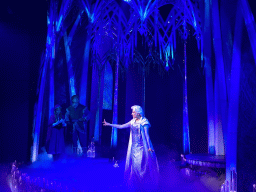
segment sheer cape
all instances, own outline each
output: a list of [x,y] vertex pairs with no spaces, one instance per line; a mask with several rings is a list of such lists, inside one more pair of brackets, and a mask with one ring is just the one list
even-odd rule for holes
[[151,126],[148,120],[143,116],[137,123],[134,119],[130,121],[130,135],[127,153],[125,169],[125,180],[129,187],[144,187],[146,186],[152,188],[152,186],[157,186],[159,178],[159,168],[155,152],[148,151],[150,147],[153,151],[154,149],[149,136],[147,129]]

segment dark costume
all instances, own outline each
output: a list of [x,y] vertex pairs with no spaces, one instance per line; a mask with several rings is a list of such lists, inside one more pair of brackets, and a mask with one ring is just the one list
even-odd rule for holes
[[47,153],[52,154],[59,154],[64,153],[65,149],[64,136],[64,130],[65,128],[62,123],[59,124],[55,126],[52,125],[59,120],[61,119],[56,119],[55,115],[52,115],[49,120],[49,126],[47,132],[46,147]]
[[68,133],[72,138],[74,151],[77,147],[77,137],[79,138],[80,144],[83,149],[84,154],[87,146],[87,122],[90,118],[90,112],[87,107],[81,104],[79,104],[75,109],[73,106],[69,106],[66,110],[65,118],[68,125],[69,125],[68,129]]
[[125,179],[128,186],[132,188],[136,188],[139,190],[145,190],[149,189],[153,192],[153,189],[157,187],[159,176],[159,169],[157,159],[155,153],[148,151],[150,147],[153,151],[153,147],[149,137],[148,132],[144,129],[149,129],[150,125],[149,121],[143,116],[137,123],[134,119],[130,121],[130,135],[127,153],[125,169]]

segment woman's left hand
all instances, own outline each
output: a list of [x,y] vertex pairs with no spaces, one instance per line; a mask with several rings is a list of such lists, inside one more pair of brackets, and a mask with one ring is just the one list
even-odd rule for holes
[[85,121],[85,118],[80,118],[79,121]]
[[154,150],[150,148],[147,150],[150,152],[154,152]]
[[110,126],[110,123],[106,122],[104,118],[104,121],[102,122],[103,124],[103,126]]

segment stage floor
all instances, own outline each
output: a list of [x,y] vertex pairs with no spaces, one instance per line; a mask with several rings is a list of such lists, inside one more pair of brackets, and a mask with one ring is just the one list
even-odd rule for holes
[[[49,160],[39,161],[29,165],[24,165],[19,167],[19,170],[29,176],[31,181],[37,179],[36,183],[42,183],[43,179],[49,182],[49,186],[53,183],[52,191],[88,191],[93,192],[114,191],[128,191],[123,182],[123,178],[125,161],[118,162],[119,167],[115,168],[113,165],[114,163],[109,161],[109,159],[101,158],[92,159],[90,158],[70,158],[66,159],[62,159],[54,162]],[[176,191],[183,192],[181,191],[196,192],[208,192],[219,191],[224,177],[218,177],[212,174],[198,176],[187,168],[180,167],[180,162],[174,162],[159,160],[160,178],[159,189],[156,191]],[[56,187],[61,185],[62,190],[56,189]],[[42,182],[38,182],[39,179]]]
[[29,166],[23,167],[19,169],[23,173],[27,173],[31,178],[44,178],[50,182],[48,183],[57,183],[54,185],[59,185],[61,182],[62,188],[67,189],[71,191],[84,191],[82,190],[91,191],[113,191],[116,187],[116,190],[121,191],[122,187],[123,173],[124,167],[122,161],[119,166],[120,167],[114,168],[112,163],[107,159],[75,158],[69,159],[62,159],[54,162],[52,161],[36,162]]
[[185,159],[186,158],[188,163],[192,165],[201,166],[216,168],[225,168],[226,164],[225,156],[221,155],[217,155],[203,154],[187,154],[189,155],[185,155]]

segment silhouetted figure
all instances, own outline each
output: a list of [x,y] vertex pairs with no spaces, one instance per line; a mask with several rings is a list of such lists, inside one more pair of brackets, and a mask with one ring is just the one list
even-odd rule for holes
[[83,155],[86,156],[87,148],[87,122],[90,118],[90,112],[87,107],[79,103],[79,99],[77,95],[73,95],[71,98],[71,100],[72,104],[66,110],[65,118],[67,123],[70,125],[68,129],[68,133],[72,135],[73,145],[73,152],[76,153],[77,153],[77,140],[79,137],[79,141],[83,151]]

